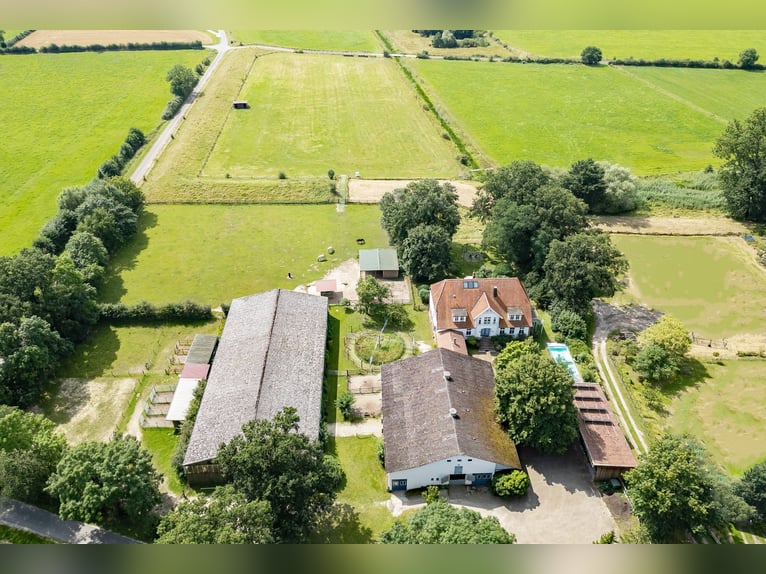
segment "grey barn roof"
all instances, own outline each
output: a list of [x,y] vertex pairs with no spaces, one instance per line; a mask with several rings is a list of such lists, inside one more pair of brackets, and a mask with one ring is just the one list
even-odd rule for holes
[[210,335],[196,334],[193,340],[186,358],[186,363],[191,364],[205,364],[210,363],[219,338],[215,335]]
[[[515,444],[496,421],[494,406],[494,377],[492,366],[487,362],[446,349],[437,349],[418,356],[382,365],[382,416],[386,472],[394,472],[420,467],[455,455],[462,454],[516,468],[521,468]],[[450,415],[450,408],[455,408],[458,419]],[[450,380],[445,379],[444,372],[449,372]]]
[[270,419],[285,406],[295,407],[300,418],[300,431],[315,440],[318,436],[320,420],[327,322],[327,298],[280,289],[266,292],[233,300],[211,370],[184,461],[184,466],[211,461],[216,457],[220,445],[240,433],[243,424],[255,419]]
[[374,271],[399,271],[399,263],[397,253],[395,249],[386,248],[388,249],[365,249],[359,250],[359,254],[360,270],[365,272]]

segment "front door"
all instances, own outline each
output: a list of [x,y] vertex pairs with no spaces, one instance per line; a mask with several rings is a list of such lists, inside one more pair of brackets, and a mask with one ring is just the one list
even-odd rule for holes
[[481,337],[486,337],[490,336],[490,328],[482,328],[480,332]]
[[407,488],[407,479],[395,479],[393,480],[392,481],[392,491],[397,491],[406,490]]

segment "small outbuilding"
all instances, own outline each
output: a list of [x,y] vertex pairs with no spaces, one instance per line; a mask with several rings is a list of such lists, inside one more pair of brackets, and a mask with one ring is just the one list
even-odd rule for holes
[[316,282],[315,288],[317,293],[322,296],[331,297],[334,295],[337,290],[337,284],[336,280],[332,279],[326,280],[320,280]]
[[379,278],[397,278],[399,274],[399,263],[397,253],[395,249],[385,248],[387,249],[363,249],[359,250],[359,258],[361,277],[364,278],[370,275]]
[[235,109],[249,109],[250,107],[248,102],[244,100],[234,100],[231,106]]

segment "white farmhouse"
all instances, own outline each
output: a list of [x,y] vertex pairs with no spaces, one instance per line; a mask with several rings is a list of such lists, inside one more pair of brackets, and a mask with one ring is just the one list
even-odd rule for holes
[[508,335],[516,337],[525,337],[532,334],[536,319],[534,310],[525,290],[518,278],[505,277],[497,278],[480,278],[469,277],[462,279],[446,279],[430,286],[429,314],[433,330],[436,335],[444,331],[458,331],[465,337],[471,336],[481,338],[499,335]]
[[382,418],[388,490],[408,490],[434,485],[458,484],[487,485],[496,471],[521,468],[515,444],[496,421],[494,406],[494,377],[491,364],[464,354],[445,349],[438,349],[382,366]]

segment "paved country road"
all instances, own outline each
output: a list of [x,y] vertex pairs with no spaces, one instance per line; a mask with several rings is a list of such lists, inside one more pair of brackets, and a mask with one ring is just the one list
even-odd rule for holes
[[156,160],[173,137],[184,118],[190,106],[206,85],[226,52],[231,49],[225,31],[220,29],[216,34],[219,39],[219,43],[210,47],[218,52],[184,104],[177,113],[167,124],[152,145],[149,151],[142,159],[129,178],[137,185],[140,186]]
[[8,498],[0,497],[0,524],[19,530],[27,531],[57,542],[73,544],[140,544],[139,541],[114,533],[96,526],[70,520],[63,520],[56,515],[45,510]]

